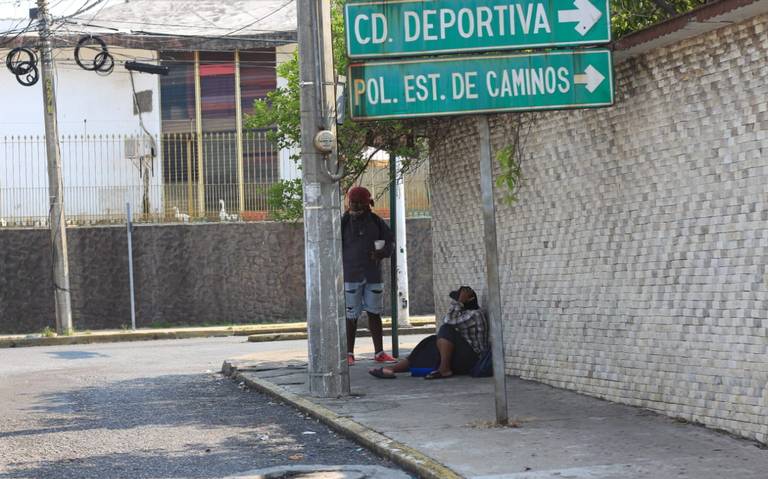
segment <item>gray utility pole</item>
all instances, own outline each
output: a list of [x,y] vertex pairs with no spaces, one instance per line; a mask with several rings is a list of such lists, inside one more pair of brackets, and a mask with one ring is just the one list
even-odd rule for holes
[[338,177],[328,171],[328,159],[335,165],[337,158],[335,139],[336,129],[336,112],[335,75],[332,56],[330,2],[326,0],[298,0],[297,4],[300,72],[300,108],[305,241],[306,288],[309,359],[308,364],[310,394],[320,397],[337,397],[350,394],[349,372],[346,360],[346,330],[342,268],[341,219],[341,205]]
[[58,141],[57,109],[53,73],[53,61],[49,27],[49,14],[46,0],[38,0],[38,27],[41,44],[41,60],[40,69],[43,92],[47,157],[49,184],[49,224],[51,236],[54,292],[55,296],[56,328],[58,334],[68,334],[73,330],[72,319],[70,289],[63,193],[62,166]]

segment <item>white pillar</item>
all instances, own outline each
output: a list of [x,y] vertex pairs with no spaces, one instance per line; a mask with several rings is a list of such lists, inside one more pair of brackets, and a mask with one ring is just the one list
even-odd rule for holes
[[[409,314],[408,271],[407,265],[406,232],[406,220],[405,197],[404,178],[399,174],[396,185],[396,216],[397,272],[398,294],[398,325],[410,327]],[[399,173],[402,169],[402,162],[399,156],[396,160],[396,171]]]

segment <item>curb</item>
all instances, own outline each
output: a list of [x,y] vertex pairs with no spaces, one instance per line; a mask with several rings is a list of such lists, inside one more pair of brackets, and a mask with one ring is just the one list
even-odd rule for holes
[[[266,342],[277,341],[300,340],[307,339],[309,335],[305,332],[265,333],[253,334],[248,336],[248,342]],[[402,328],[398,330],[398,335],[431,334],[435,334],[435,324],[428,326],[422,326],[406,328]],[[363,329],[357,331],[357,337],[370,337],[370,331]],[[383,331],[384,335],[391,335],[391,329],[385,328]]]
[[402,467],[407,471],[425,479],[463,479],[464,477],[446,466],[413,448],[390,438],[376,431],[348,418],[340,416],[324,406],[315,403],[296,394],[289,392],[270,382],[260,379],[249,378],[237,371],[237,367],[226,361],[222,365],[222,374],[238,381],[242,381],[249,387],[278,399],[294,407],[371,450],[379,455],[392,461]]
[[201,331],[144,332],[132,332],[109,334],[99,334],[79,336],[61,336],[30,338],[0,339],[0,348],[7,348],[62,345],[75,345],[99,343],[124,342],[152,340],[201,338],[208,337],[223,337],[244,335],[238,332],[230,331],[217,331],[203,330]]
[[[19,336],[13,337],[0,337],[0,349],[7,348],[43,346],[78,345],[100,343],[199,338],[216,337],[249,336],[248,341],[255,342],[298,340],[307,338],[306,323],[278,323],[266,325],[259,325],[248,327],[217,327],[164,330],[123,331],[111,333],[76,334],[72,336],[30,337]],[[434,319],[412,319],[413,327],[400,329],[399,334],[427,334],[434,333],[435,327]],[[361,329],[361,336],[365,336],[365,331]]]

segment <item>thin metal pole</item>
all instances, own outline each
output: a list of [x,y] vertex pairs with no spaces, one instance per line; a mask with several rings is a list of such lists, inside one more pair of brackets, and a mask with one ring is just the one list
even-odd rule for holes
[[204,143],[203,136],[202,113],[201,87],[200,72],[200,64],[199,51],[194,51],[194,65],[195,107],[195,114],[197,149],[198,171],[198,205],[197,216],[202,217],[206,216],[205,193],[204,155]]
[[[313,143],[317,131],[326,130],[336,133],[335,109],[336,105],[334,65],[332,56],[330,2],[326,0],[297,0],[298,33],[300,72],[300,109],[304,204],[306,293],[307,305],[309,392],[318,397],[337,397],[350,394],[349,372],[346,360],[346,330],[342,266],[341,223],[341,207],[339,184],[325,171],[322,155]],[[328,160],[337,160],[335,150]]]
[[58,334],[69,334],[73,331],[65,217],[64,212],[64,194],[62,172],[62,164],[60,155],[55,86],[53,75],[53,60],[49,26],[49,14],[46,0],[38,0],[39,32],[41,43],[41,66],[40,70],[43,88],[44,111],[49,187],[49,226],[51,234],[54,292],[55,298],[56,329]]
[[187,212],[189,215],[193,215],[194,205],[193,180],[193,144],[190,138],[185,135],[183,136],[187,137],[186,143],[187,149],[186,151],[187,155],[187,203],[188,203]]
[[[396,196],[396,207],[397,212],[396,219],[396,237],[397,273],[398,295],[398,326],[402,326],[406,327],[410,326],[409,313],[409,285],[408,278],[406,221],[406,213],[404,175],[401,173],[397,179]],[[402,172],[402,158],[396,157],[396,167],[398,172]]]
[[486,269],[486,281],[488,289],[488,310],[490,326],[489,333],[492,351],[495,392],[496,420],[499,425],[506,425],[508,421],[507,394],[504,355],[503,332],[498,264],[497,236],[495,210],[490,131],[487,116],[481,114],[478,118],[478,129],[480,145],[480,178],[483,208]]
[[237,146],[236,150],[237,164],[238,200],[239,213],[242,213],[245,209],[243,150],[243,133],[242,110],[241,88],[240,65],[240,54],[239,50],[235,50],[235,71],[236,113],[236,137]]
[[[399,353],[398,311],[399,313],[398,301],[397,260],[398,255],[396,253],[391,255],[390,262],[390,280],[391,290],[390,295],[391,307],[392,355],[397,358]],[[389,187],[390,213],[390,227],[395,238],[397,237],[397,196],[396,192],[397,186],[397,165],[394,157],[390,154],[389,159],[389,165],[390,183]]]
[[128,254],[129,281],[131,314],[131,320],[132,330],[136,330],[135,298],[133,263],[132,240],[132,219],[130,202],[126,203],[127,217],[127,232]]

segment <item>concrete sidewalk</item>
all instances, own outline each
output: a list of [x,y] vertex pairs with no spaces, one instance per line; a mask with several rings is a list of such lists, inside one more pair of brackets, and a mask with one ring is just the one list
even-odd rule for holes
[[[77,332],[68,336],[45,336],[41,334],[15,335],[0,335],[0,348],[65,345],[170,339],[181,339],[211,337],[248,336],[249,342],[263,342],[307,339],[306,323],[301,322],[293,323],[259,324],[227,326],[198,327],[158,328],[145,328],[134,330],[105,330]],[[411,327],[400,327],[400,334],[422,334],[434,331],[435,316],[417,316],[410,318]],[[391,334],[391,318],[382,318],[386,334]],[[369,334],[365,329],[358,333],[363,336]]]
[[[497,428],[493,426],[494,407],[492,379],[461,377],[432,381],[401,375],[395,380],[378,380],[366,374],[373,361],[360,361],[351,369],[352,397],[341,399],[319,399],[310,397],[305,386],[306,372],[306,351],[286,349],[282,351],[244,356],[224,362],[225,372],[310,413],[423,477],[444,479],[458,476],[487,479],[541,479],[545,478],[596,479],[620,478],[765,479],[768,475],[768,451],[751,442],[662,416],[646,410],[616,404],[533,382],[510,378],[508,392],[513,427]],[[403,347],[411,348],[422,337],[403,337]],[[359,341],[361,352],[368,341]]]

